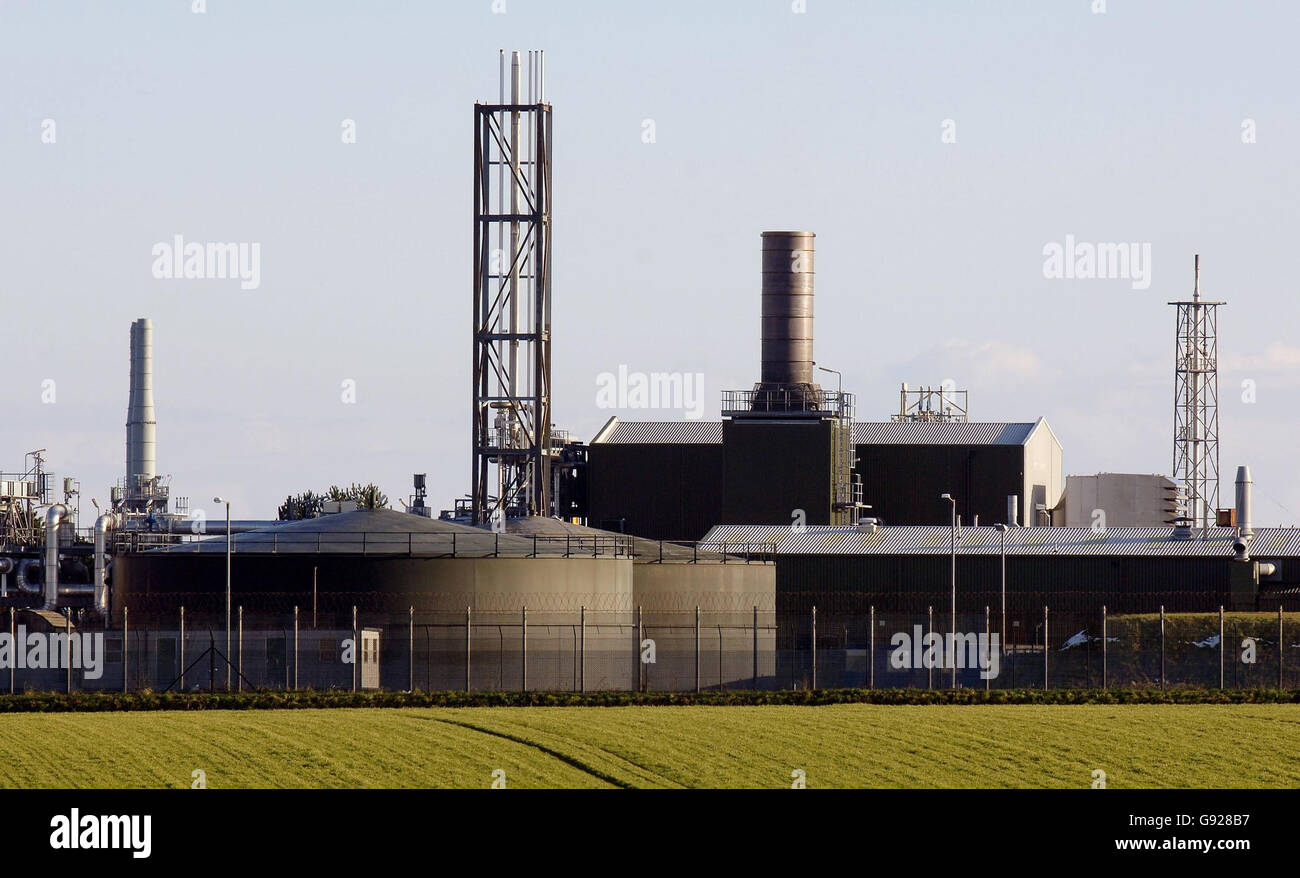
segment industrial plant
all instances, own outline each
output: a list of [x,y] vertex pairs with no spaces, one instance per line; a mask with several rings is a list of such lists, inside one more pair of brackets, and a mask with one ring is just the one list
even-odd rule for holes
[[[349,685],[352,669],[298,681],[296,656],[301,647],[325,656],[349,633],[369,632],[360,672],[371,685],[399,688],[416,683],[416,615],[429,618],[420,652],[427,687],[632,689],[647,685],[637,656],[648,626],[660,626],[661,685],[699,685],[700,614],[716,624],[720,665],[724,636],[750,658],[717,670],[719,685],[760,685],[787,678],[782,651],[806,637],[809,615],[932,610],[1029,616],[1047,605],[1075,613],[1300,608],[1300,530],[1254,527],[1251,469],[1237,465],[1234,503],[1219,502],[1217,302],[1201,298],[1198,256],[1191,299],[1176,301],[1175,430],[1171,474],[1066,474],[1063,443],[1040,412],[1009,422],[972,422],[965,389],[902,385],[896,413],[885,420],[859,420],[856,395],[828,381],[814,354],[815,232],[754,229],[754,312],[762,343],[752,385],[723,392],[714,420],[667,422],[612,417],[586,442],[555,428],[567,402],[552,397],[552,343],[577,344],[552,324],[552,108],[546,93],[543,52],[501,54],[497,99],[474,105],[473,318],[469,448],[439,448],[437,457],[470,462],[468,494],[436,518],[425,502],[424,475],[415,475],[416,500],[404,512],[331,505],[301,520],[195,520],[158,465],[167,448],[158,438],[153,382],[154,364],[154,326],[147,317],[130,324],[124,471],[92,521],[81,517],[79,483],[49,474],[44,449],[27,454],[21,470],[0,475],[0,599],[24,625],[116,631],[148,625],[160,680],[176,668],[185,684],[184,625],[223,632],[210,643],[228,680],[236,649],[248,685],[290,684]],[[410,624],[410,664],[383,661],[395,639],[405,645]],[[120,643],[105,680],[121,679],[125,652]],[[568,658],[529,664],[527,649]],[[244,614],[277,621],[243,630]],[[310,642],[298,642],[310,614]]]

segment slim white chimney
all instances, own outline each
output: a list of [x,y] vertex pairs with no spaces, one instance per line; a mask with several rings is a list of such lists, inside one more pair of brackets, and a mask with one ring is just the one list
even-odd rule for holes
[[125,494],[128,500],[138,494],[140,482],[151,480],[156,476],[156,426],[154,408],[152,369],[152,325],[149,319],[141,318],[132,323],[130,337],[130,388],[127,425],[127,450]]
[[1011,527],[1015,527],[1019,526],[1018,515],[1018,495],[1007,495],[1007,517],[1006,524]]
[[1238,534],[1240,539],[1247,542],[1253,539],[1254,534],[1252,518],[1253,512],[1253,483],[1249,466],[1239,466],[1236,478],[1236,513]]

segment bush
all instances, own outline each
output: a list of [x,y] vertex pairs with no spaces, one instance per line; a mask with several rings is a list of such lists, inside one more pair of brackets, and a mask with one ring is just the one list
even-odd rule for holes
[[668,692],[524,692],[352,692],[313,690],[224,693],[34,693],[0,695],[0,712],[81,712],[177,710],[245,710],[347,708],[510,707],[590,707],[711,705],[716,706],[869,704],[894,705],[1013,704],[1227,704],[1300,703],[1300,690],[1255,689],[1233,690],[1179,688],[1162,691],[1155,689],[1023,689],[1003,690],[839,689],[817,690]]

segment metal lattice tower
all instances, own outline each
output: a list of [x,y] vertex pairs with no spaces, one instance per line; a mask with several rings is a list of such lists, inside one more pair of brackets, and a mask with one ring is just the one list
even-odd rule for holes
[[508,76],[504,51],[500,58],[500,94],[498,104],[475,104],[473,434],[472,521],[484,525],[498,516],[549,515],[550,477],[551,169],[552,141],[551,108],[545,101],[543,52],[527,52],[526,71],[519,52],[512,52]]
[[1200,293],[1199,254],[1195,258],[1195,282],[1192,300],[1167,303],[1177,307],[1173,478],[1184,485],[1186,497],[1184,515],[1194,527],[1206,528],[1215,524],[1219,487],[1218,392],[1217,353],[1217,307],[1227,302],[1202,300]]

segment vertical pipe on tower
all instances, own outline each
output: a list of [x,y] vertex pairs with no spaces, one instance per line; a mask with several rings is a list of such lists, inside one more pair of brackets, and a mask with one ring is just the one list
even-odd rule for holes
[[132,322],[130,336],[130,386],[127,427],[126,495],[128,499],[138,495],[140,484],[156,477],[156,425],[154,409],[152,366],[153,333],[151,321],[145,317]]

